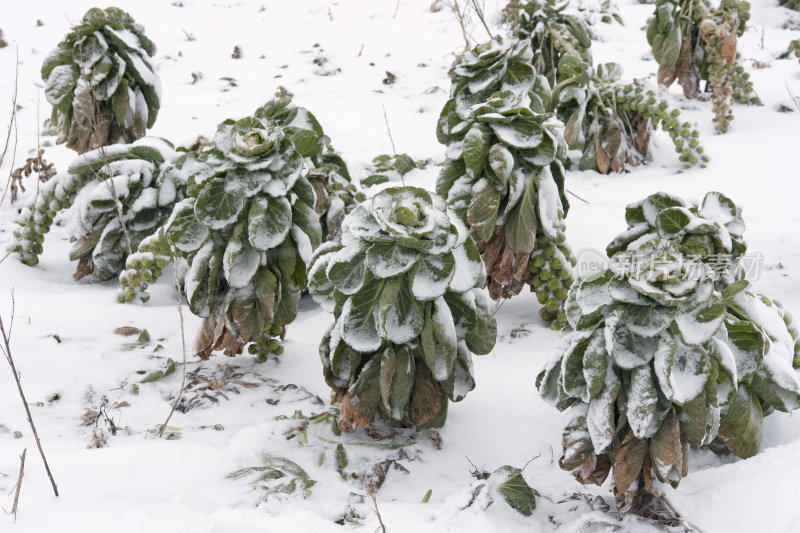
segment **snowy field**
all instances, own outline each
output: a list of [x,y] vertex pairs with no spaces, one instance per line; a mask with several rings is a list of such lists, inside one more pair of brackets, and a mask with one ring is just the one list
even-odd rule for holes
[[[180,371],[153,383],[139,383],[146,374],[182,358],[175,282],[166,275],[152,290],[148,305],[116,304],[117,283],[73,282],[66,226],[53,225],[39,265],[31,269],[10,256],[0,264],[0,313],[8,326],[12,291],[16,301],[11,348],[61,496],[54,498],[8,367],[0,362],[0,506],[10,511],[22,449],[28,450],[17,519],[0,512],[0,531],[45,533],[58,531],[191,532],[375,531],[379,521],[357,475],[383,460],[394,460],[376,500],[389,532],[441,532],[653,530],[645,525],[604,513],[595,495],[614,501],[607,488],[584,487],[558,466],[563,415],[539,399],[533,381],[559,336],[540,322],[535,294],[523,293],[497,310],[498,342],[492,354],[474,358],[477,387],[462,402],[451,405],[446,426],[437,434],[403,432],[377,441],[364,432],[334,436],[329,423],[309,424],[294,416],[325,412],[330,401],[316,348],[332,317],[304,297],[297,320],[289,327],[284,355],[259,365],[249,356],[188,361],[191,408],[172,416],[166,439],[153,434],[166,417],[181,381]],[[448,68],[464,45],[460,27],[444,2],[433,12],[430,0],[251,1],[201,0],[122,0],[116,4],[132,14],[159,48],[155,60],[163,85],[162,109],[151,134],[189,145],[201,134],[211,137],[218,121],[248,115],[284,85],[297,103],[313,111],[358,180],[374,155],[391,152],[383,108],[398,152],[440,163],[445,154],[435,135],[435,122],[449,90]],[[800,67],[796,60],[775,59],[800,32],[784,29],[784,21],[800,17],[771,0],[753,0],[750,24],[739,45],[764,107],[735,106],[735,120],[726,136],[714,135],[710,102],[685,101],[674,86],[669,97],[698,128],[711,161],[707,168],[682,171],[667,134],[655,132],[653,161],[628,173],[604,176],[593,172],[569,172],[566,187],[588,203],[574,200],[566,221],[572,249],[603,248],[624,226],[624,205],[660,190],[699,200],[708,190],[720,190],[743,206],[750,251],[764,254],[757,290],[775,298],[800,317],[800,210],[798,206],[800,115],[789,94],[800,95]],[[800,419],[779,412],[766,419],[763,452],[750,460],[719,459],[709,452],[693,451],[689,475],[677,489],[662,488],[684,519],[706,532],[800,531]],[[19,54],[16,166],[35,151],[38,126],[51,113],[38,72],[43,59],[94,1],[4,0],[0,25],[10,46],[0,49],[0,132],[5,138]],[[642,28],[653,7],[634,0],[621,0],[618,7],[626,25],[595,23],[594,62],[617,61],[625,67],[624,79],[654,78],[656,67]],[[502,465],[524,466],[524,478],[539,494],[534,515],[525,518],[500,501],[484,511],[475,506],[463,509],[473,492],[472,468],[490,472]],[[293,460],[316,482],[308,496],[266,497],[253,472],[229,475],[261,464],[264,453]],[[31,199],[36,185],[30,177],[28,190],[13,206],[7,197],[0,208],[0,248],[5,251],[19,207]],[[75,154],[42,134],[47,159],[64,170]],[[438,166],[408,173],[405,183],[433,189]],[[148,330],[149,343],[114,334],[121,325]],[[505,2],[486,1],[487,18],[493,32],[500,32],[498,12]],[[187,340],[190,346],[201,320],[184,309]],[[473,15],[466,28],[476,43],[486,39],[485,31]],[[343,443],[349,465],[337,468],[337,443]],[[6,177],[12,168],[10,153],[0,171]],[[397,76],[394,84],[383,84],[387,70]],[[243,57],[230,57],[236,45]]]

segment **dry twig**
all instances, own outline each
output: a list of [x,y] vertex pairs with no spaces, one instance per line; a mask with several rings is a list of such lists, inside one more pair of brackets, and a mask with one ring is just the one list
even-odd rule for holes
[[186,354],[185,334],[184,319],[182,309],[182,294],[179,282],[179,274],[177,268],[177,256],[173,242],[167,237],[171,252],[177,293],[178,297],[178,311],[180,323],[180,328],[182,348],[182,380],[178,395],[172,405],[170,412],[165,421],[159,429],[158,436],[162,437],[164,431],[183,396],[186,380],[186,365],[187,361]]
[[485,19],[485,14],[483,5],[479,5],[477,0],[470,0],[471,5],[485,29],[490,38],[493,38],[493,35],[489,28],[487,23]]
[[55,496],[59,495],[56,483],[53,477],[44,453],[38,433],[34,424],[27,400],[26,400],[20,380],[20,376],[15,366],[10,346],[10,340],[14,317],[15,305],[15,300],[12,292],[12,300],[11,319],[7,333],[1,315],[0,318],[0,334],[2,334],[3,342],[4,346],[0,346],[0,351],[2,351],[12,371],[18,390],[21,399],[26,412],[27,418],[45,467],[46,471],[51,483]]
[[11,512],[14,516],[14,520],[16,521],[18,506],[19,497],[23,478],[24,476],[24,468],[27,449],[26,447],[20,457],[20,469],[18,479],[15,485],[15,494],[12,508]]
[[[11,166],[13,169],[16,150],[17,139],[16,130],[17,123],[16,118],[18,91],[19,65],[18,48],[17,50],[15,76],[14,89],[12,97],[12,109],[3,150],[0,154],[0,166],[1,168],[7,152],[11,136],[12,127],[14,127],[15,133],[15,140]],[[0,198],[0,206],[2,204],[10,187],[9,187],[12,177],[9,174],[9,178],[1,200]]]

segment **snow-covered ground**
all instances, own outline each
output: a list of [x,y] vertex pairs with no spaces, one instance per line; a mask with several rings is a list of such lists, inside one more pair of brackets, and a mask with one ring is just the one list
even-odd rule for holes
[[[151,431],[164,421],[180,384],[180,371],[153,383],[138,383],[144,375],[182,357],[175,288],[167,276],[153,288],[151,301],[143,306],[116,304],[116,284],[73,283],[66,227],[53,226],[38,267],[28,268],[11,256],[0,263],[0,314],[9,326],[12,290],[16,305],[11,346],[61,497],[53,496],[8,368],[0,362],[0,506],[10,511],[22,448],[28,449],[17,519],[0,513],[0,530],[17,532],[94,531],[240,532],[245,531],[343,531],[360,526],[334,523],[351,511],[359,516],[363,531],[374,531],[379,522],[355,475],[386,459],[395,459],[408,472],[392,467],[376,499],[389,531],[588,531],[613,521],[575,493],[611,497],[605,488],[584,488],[558,466],[563,415],[539,399],[533,381],[558,337],[538,320],[535,295],[523,293],[497,310],[498,342],[492,354],[475,358],[476,389],[451,408],[438,450],[435,435],[403,433],[377,442],[363,432],[336,437],[327,423],[309,424],[305,440],[294,431],[304,423],[294,415],[324,412],[330,395],[323,379],[316,345],[332,318],[307,298],[288,332],[285,354],[260,366],[249,356],[189,361],[187,370],[205,378],[188,391],[199,405],[170,419],[172,439],[157,439]],[[358,178],[374,155],[391,152],[383,108],[397,149],[417,159],[443,160],[444,149],[435,139],[435,122],[450,86],[447,71],[464,42],[457,21],[442,1],[434,12],[429,0],[296,0],[292,1],[126,0],[116,3],[135,17],[159,48],[155,59],[163,85],[162,109],[151,133],[184,145],[202,134],[210,137],[218,121],[251,113],[282,85],[295,94],[295,103],[312,109]],[[700,199],[708,190],[721,190],[743,206],[750,250],[762,252],[765,261],[756,287],[800,315],[800,212],[797,193],[800,112],[778,113],[778,105],[792,106],[790,94],[800,95],[800,67],[796,60],[775,60],[800,31],[783,29],[786,20],[800,21],[800,14],[777,6],[777,0],[753,0],[751,23],[739,43],[764,107],[736,106],[733,127],[725,136],[713,135],[709,102],[684,101],[674,87],[671,98],[698,127],[711,162],[707,168],[683,172],[666,134],[656,133],[653,162],[626,174],[604,176],[591,172],[570,172],[567,189],[589,202],[574,201],[566,223],[572,249],[603,248],[624,226],[624,205],[660,190]],[[665,489],[670,501],[687,520],[705,531],[799,531],[800,420],[775,413],[766,420],[763,453],[747,461],[721,460],[704,451],[693,454],[689,474],[677,490]],[[45,55],[94,2],[86,0],[5,1],[0,25],[10,46],[0,50],[0,132],[5,139],[14,89],[16,53],[19,63],[16,166],[34,152],[38,126],[50,114],[38,71]],[[619,61],[627,77],[653,77],[656,69],[641,26],[654,9],[635,0],[622,0],[619,7],[626,26],[596,24],[595,62]],[[489,472],[504,464],[522,466],[532,458],[523,475],[539,495],[535,513],[526,519],[500,501],[484,510],[463,507],[470,499],[473,466]],[[235,480],[228,474],[261,464],[263,453],[292,459],[316,482],[307,498],[265,496],[250,474]],[[0,208],[0,250],[10,243],[14,217],[36,188],[31,177],[28,192],[13,206],[7,198]],[[113,333],[119,325],[148,329],[152,341],[131,347],[133,340]],[[433,188],[437,166],[407,174],[406,183]],[[46,146],[46,158],[64,170],[74,154],[62,146]],[[113,436],[103,414],[96,424],[85,425],[84,415],[101,407],[118,429]],[[185,310],[187,339],[190,345],[201,321]],[[342,476],[337,470],[336,443],[343,443],[349,462]],[[504,2],[487,1],[488,22],[498,31],[496,14]],[[473,16],[466,29],[479,42],[487,37]],[[214,400],[199,401],[202,382]],[[382,84],[388,70],[398,77],[393,85]],[[7,177],[12,167],[9,153],[0,174]],[[362,444],[406,444],[402,450]],[[623,529],[640,530],[646,526],[625,522]],[[233,46],[240,46],[242,58],[232,59]],[[106,445],[87,448],[98,436]],[[767,66],[752,69],[753,59]]]

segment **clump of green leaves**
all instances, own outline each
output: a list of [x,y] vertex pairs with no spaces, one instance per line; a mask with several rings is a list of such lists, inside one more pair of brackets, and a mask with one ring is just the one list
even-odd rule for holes
[[564,337],[536,382],[543,397],[563,410],[569,408],[571,414],[562,439],[561,468],[572,472],[580,482],[602,484],[613,468],[612,486],[621,512],[642,510],[643,495],[652,491],[653,477],[676,486],[688,472],[690,446],[711,446],[715,450],[725,449],[744,459],[756,454],[761,442],[764,414],[776,409],[788,412],[800,406],[800,382],[784,353],[753,323],[728,312],[737,306],[751,309],[756,300],[745,292],[747,282],[716,291],[714,273],[708,265],[682,253],[678,245],[668,240],[654,239],[612,256],[607,271],[575,283],[570,291],[566,311],[573,331]]
[[465,507],[477,507],[485,510],[500,496],[509,506],[524,516],[530,516],[535,509],[536,505],[535,493],[522,476],[522,470],[505,464],[491,473],[477,471],[471,472],[477,479],[470,488],[471,492],[471,498]]
[[779,4],[790,9],[800,10],[800,0],[779,0]]
[[144,34],[144,29],[127,13],[118,8],[110,7],[103,10],[93,7],[47,57],[41,68],[42,79],[46,82],[45,93],[47,100],[53,107],[51,122],[59,131],[58,143],[66,141],[67,147],[81,153],[106,145],[132,141],[142,137],[155,122],[160,106],[160,81],[150,60],[157,48]]
[[362,186],[369,187],[391,181],[402,181],[404,177],[409,171],[422,167],[408,155],[404,153],[395,155],[381,154],[372,159],[372,163],[368,171],[369,173],[367,177],[361,180]]
[[[492,299],[508,298],[519,293],[526,283],[540,293],[540,300],[547,303],[542,316],[556,327],[566,324],[566,317],[559,310],[572,280],[571,265],[575,262],[566,243],[564,219],[569,206],[564,191],[564,169],[562,162],[567,156],[567,147],[556,122],[544,111],[551,97],[547,80],[532,68],[533,51],[528,41],[496,38],[471,50],[455,70],[450,97],[441,113],[437,131],[440,142],[448,145],[445,164],[438,178],[436,190],[468,225],[474,234],[487,269],[487,284]],[[542,258],[531,262],[531,252]]]
[[188,175],[186,199],[177,203],[168,220],[144,245],[121,277],[129,282],[124,292],[135,296],[133,275],[128,279],[128,273],[137,271],[136,260],[143,265],[145,258],[161,268],[170,257],[182,258],[191,265],[185,277],[185,292],[191,311],[205,320],[194,349],[201,358],[208,358],[213,351],[223,348],[229,357],[241,353],[245,345],[252,342],[247,350],[262,360],[270,353],[278,355],[284,350],[276,337],[283,337],[285,326],[295,319],[301,291],[306,288],[306,263],[323,238],[319,215],[314,209],[316,198],[303,158],[277,122],[247,117],[239,120],[227,120],[218,125],[213,148],[203,152],[182,171]]
[[614,239],[605,250],[610,257],[622,250],[634,249],[642,242],[655,238],[669,239],[680,247],[683,252],[709,264],[722,281],[733,282],[733,272],[739,261],[746,252],[747,247],[743,237],[745,224],[741,214],[742,210],[728,197],[721,193],[714,191],[706,194],[699,204],[665,192],[659,192],[626,206],[625,218],[628,228]]
[[[98,281],[105,281],[117,275],[122,269],[130,248],[134,250],[141,240],[166,220],[174,204],[182,197],[185,183],[167,171],[176,156],[173,146],[165,140],[147,137],[131,144],[122,144],[105,147],[83,154],[71,163],[66,173],[62,173],[42,184],[34,203],[23,210],[17,222],[21,228],[15,230],[16,243],[9,250],[18,253],[22,262],[29,265],[36,265],[43,250],[43,243],[57,213],[73,207],[72,234],[73,247],[70,253],[70,260],[79,261],[75,279],[91,274]],[[75,203],[80,192],[80,202]]]
[[800,61],[800,38],[797,39],[792,41],[791,41],[789,45],[789,52],[793,53]]
[[687,122],[679,123],[680,110],[674,109],[670,110],[667,102],[658,98],[655,92],[633,84],[621,85],[617,83],[622,75],[622,67],[616,63],[605,63],[594,69],[590,63],[583,62],[573,56],[563,56],[558,64],[558,82],[553,89],[552,106],[558,116],[565,124],[564,138],[571,149],[580,150],[582,154],[579,164],[581,170],[596,170],[605,174],[610,171],[619,172],[627,166],[635,166],[644,162],[648,154],[652,129],[660,126],[669,133],[685,169],[696,163],[704,167],[708,159],[699,143],[699,133]]
[[293,105],[291,95],[284,91],[255,111],[255,117],[264,120],[273,120],[281,126],[298,153],[305,158],[309,170],[307,178],[314,190],[316,196],[315,211],[319,214],[323,232],[323,241],[337,239],[343,217],[359,202],[363,202],[366,198],[365,194],[357,189],[351,178],[347,165],[339,153],[335,151],[317,118],[308,109]]
[[283,457],[263,453],[261,465],[247,467],[233,472],[226,477],[235,480],[247,477],[254,477],[250,482],[255,488],[263,489],[268,494],[296,494],[306,498],[311,494],[311,489],[316,484],[316,480],[311,479],[307,472],[295,462]]
[[712,93],[712,105],[715,115],[714,122],[719,133],[725,133],[732,118],[731,101],[760,105],[760,101],[755,93],[737,50],[737,38],[744,33],[749,15],[749,3],[741,0],[723,0],[718,8],[712,8],[706,0],[657,0],[655,14],[648,24],[647,37],[659,66],[658,83],[669,86],[677,80],[687,98],[695,98],[699,95],[701,80],[706,82],[705,90]]
[[440,198],[419,188],[402,187],[385,189],[355,209],[344,219],[341,244],[327,243],[317,251],[309,267],[309,287],[312,297],[335,316],[335,322],[323,338],[320,347],[325,379],[341,403],[339,428],[348,431],[371,424],[377,412],[392,421],[413,424],[419,427],[436,427],[444,424],[449,401],[460,401],[475,385],[472,373],[472,354],[486,354],[494,347],[497,326],[482,292],[485,271],[476,246],[462,223]]
[[[676,196],[660,192],[627,206],[625,217],[629,228],[613,240],[605,250],[610,257],[623,250],[635,250],[643,243],[655,238],[670,240],[686,255],[703,262],[714,271],[716,290],[742,292],[746,287],[746,282],[736,280],[748,274],[748,268],[758,267],[757,263],[748,265],[746,259],[747,246],[743,238],[745,224],[741,214],[742,210],[729,197],[715,191],[707,194],[699,205]],[[783,357],[794,361],[794,366],[800,366],[800,339],[791,314],[781,304],[762,295],[749,295],[748,302],[741,302],[725,311],[730,314],[751,323],[783,353]],[[738,289],[728,287],[734,284]]]
[[524,2],[513,0],[505,9],[505,17],[510,23],[515,36],[530,41],[534,54],[533,62],[536,71],[546,76],[552,88],[556,85],[557,75],[557,68],[561,59],[568,56],[577,58],[587,63],[592,63],[591,44],[591,32],[584,19],[566,12],[569,3],[555,0],[532,0]]

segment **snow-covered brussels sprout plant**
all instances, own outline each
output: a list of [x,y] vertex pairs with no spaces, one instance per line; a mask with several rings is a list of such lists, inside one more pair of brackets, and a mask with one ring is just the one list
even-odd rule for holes
[[309,267],[309,290],[313,298],[336,317],[319,346],[325,378],[341,405],[339,427],[348,431],[371,424],[377,412],[390,421],[425,427],[440,427],[446,419],[448,401],[460,401],[475,385],[472,373],[472,354],[486,354],[494,347],[497,326],[482,291],[485,270],[476,246],[463,224],[442,199],[418,187],[387,188],[354,209],[344,220],[341,243],[326,243],[317,250]]
[[23,210],[17,223],[22,227],[14,230],[15,242],[9,250],[18,253],[22,262],[29,265],[36,265],[43,250],[44,239],[59,211],[71,208],[74,214],[71,220],[71,239],[74,243],[69,259],[80,262],[74,278],[80,278],[91,273],[96,280],[104,281],[117,275],[122,269],[130,250],[135,250],[141,240],[151,233],[166,220],[174,205],[184,194],[185,184],[180,178],[167,171],[177,155],[170,143],[159,138],[147,137],[130,144],[118,144],[84,153],[71,163],[66,173],[61,173],[41,185],[34,202]]
[[[313,207],[320,218],[323,240],[337,240],[344,215],[367,197],[352,184],[347,166],[341,156],[333,148],[315,116],[307,109],[294,105],[289,94],[284,91],[255,111],[254,118],[266,122],[273,122],[281,127],[286,137],[304,159],[308,172],[304,175],[314,190],[315,200]],[[140,245],[138,252],[145,253],[143,257],[134,254],[126,272],[120,278],[122,289],[118,298],[119,302],[134,301],[145,302],[149,300],[147,289],[161,274],[164,265],[168,264],[172,258],[167,240],[153,235]],[[192,153],[188,153],[175,164],[173,171],[184,176],[197,171],[198,165],[203,166]],[[199,158],[203,160],[209,156],[204,155]]]
[[[635,250],[642,243],[654,238],[668,239],[677,245],[683,253],[707,264],[715,272],[716,288],[721,291],[736,282],[736,294],[744,290],[748,284],[737,281],[758,265],[758,257],[746,258],[747,246],[743,238],[745,227],[740,208],[731,199],[719,192],[713,191],[707,194],[699,205],[661,191],[627,206],[625,218],[629,228],[611,242],[605,250],[610,257],[623,250]],[[772,343],[791,354],[795,366],[800,366],[800,342],[797,329],[791,314],[776,300],[772,300],[762,295],[744,292],[738,297],[740,301],[726,311],[741,319],[752,322]],[[760,303],[745,303],[756,298]]]
[[705,90],[711,94],[715,125],[718,133],[725,133],[733,116],[731,109],[732,100],[741,103],[760,105],[761,103],[743,66],[741,56],[737,51],[737,39],[744,33],[749,16],[749,2],[739,0],[723,0],[718,7],[712,8],[707,0],[656,0],[655,12],[647,27],[647,38],[659,66],[658,83],[669,86],[677,80],[687,98],[696,98],[700,92],[700,81],[706,81]]
[[305,158],[309,169],[307,178],[313,187],[316,195],[315,209],[320,216],[324,241],[337,239],[343,218],[357,203],[365,200],[366,196],[352,183],[348,168],[340,154],[332,147],[330,138],[326,136],[318,120],[308,109],[294,105],[291,96],[285,93],[281,93],[255,111],[255,117],[264,120],[274,120],[281,126],[298,153]]
[[128,259],[128,269],[120,275],[124,300],[135,299],[144,282],[153,277],[152,264],[161,270],[174,255],[186,260],[191,266],[185,277],[185,294],[192,312],[205,319],[195,347],[200,358],[208,358],[213,350],[223,349],[228,356],[240,354],[246,344],[252,342],[248,350],[263,360],[268,353],[280,354],[284,350],[275,337],[283,336],[285,326],[295,319],[301,291],[306,287],[306,264],[323,237],[319,217],[314,210],[316,199],[313,186],[309,182],[303,158],[278,123],[250,117],[237,120],[227,120],[219,125],[214,139],[215,147],[200,154],[195,161],[188,161],[181,171],[187,174],[187,198],[177,204],[166,223],[140,245],[139,252]]
[[508,298],[519,293],[525,284],[530,284],[544,306],[539,315],[555,328],[566,325],[566,318],[560,310],[572,280],[573,257],[566,243],[564,219],[569,206],[564,191],[564,169],[561,161],[566,157],[567,148],[558,126],[545,111],[550,95],[547,79],[537,74],[531,65],[533,53],[529,42],[497,37],[467,53],[456,69],[452,82],[451,95],[440,115],[437,132],[440,142],[448,145],[445,164],[437,180],[436,190],[473,231],[487,269],[487,283],[492,299]]
[[635,166],[645,162],[648,155],[652,129],[661,126],[670,136],[684,168],[696,165],[704,166],[708,159],[699,143],[699,133],[689,122],[679,122],[680,110],[670,109],[667,101],[659,99],[654,90],[646,90],[639,84],[619,84],[623,69],[618,63],[606,63],[593,68],[591,64],[569,55],[562,57],[558,65],[557,82],[553,90],[552,107],[565,125],[564,137],[570,148],[582,152],[578,167],[582,170],[592,169],[604,173],[621,171],[627,166]]
[[588,27],[581,18],[565,13],[567,4],[557,5],[551,1],[543,3],[533,1],[520,4],[510,3],[504,11],[514,31],[531,40],[535,54],[534,65],[538,72],[546,73],[553,92],[549,108],[565,125],[564,137],[570,149],[582,152],[578,168],[596,170],[604,174],[610,171],[619,172],[627,166],[639,165],[647,160],[652,129],[660,125],[669,133],[685,169],[694,164],[704,165],[707,160],[699,143],[697,131],[688,123],[678,122],[679,110],[671,110],[666,102],[658,98],[653,90],[646,90],[638,83],[621,85],[622,67],[616,63],[607,63],[593,67]]
[[534,66],[537,71],[547,77],[551,87],[556,86],[557,68],[562,57],[571,56],[588,63],[592,63],[591,42],[591,31],[583,18],[567,12],[568,1],[558,2],[554,0],[534,0],[528,1],[512,0],[504,10],[504,14],[515,36],[530,41],[534,52]]
[[573,284],[566,308],[573,331],[565,336],[537,380],[537,386],[545,399],[571,414],[563,435],[561,467],[572,472],[580,482],[602,484],[613,468],[612,485],[620,511],[637,510],[652,488],[653,478],[676,485],[688,474],[690,446],[709,446],[718,453],[727,450],[744,459],[756,454],[761,442],[764,415],[774,409],[788,412],[800,406],[800,382],[791,365],[791,355],[771,340],[757,325],[728,311],[737,307],[748,313],[759,312],[760,301],[745,292],[746,281],[716,291],[714,273],[708,265],[682,253],[673,241],[654,239],[612,256],[608,270]]
[[116,7],[110,7],[103,10],[93,7],[46,58],[41,69],[42,79],[46,82],[45,93],[47,100],[53,107],[51,123],[58,131],[58,142],[67,142],[67,147],[81,153],[106,145],[131,142],[144,136],[146,130],[154,125],[160,106],[160,81],[150,60],[157,48],[144,34],[144,29],[127,13]]

